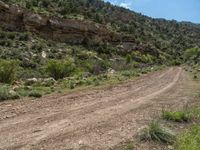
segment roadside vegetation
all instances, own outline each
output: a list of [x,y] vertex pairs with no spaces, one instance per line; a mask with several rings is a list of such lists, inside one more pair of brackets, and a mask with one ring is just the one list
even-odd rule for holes
[[12,91],[10,91],[10,89],[6,86],[0,86],[0,101],[11,100],[20,98],[19,97],[19,96],[16,92]]
[[198,107],[190,110],[192,111],[190,112],[192,116],[193,122],[189,129],[184,132],[179,134],[178,136],[177,134],[177,140],[175,146],[176,149],[179,150],[199,150],[200,148],[199,140],[200,138],[200,123],[199,125],[200,119],[200,107]]
[[173,144],[175,140],[175,136],[170,130],[166,128],[161,126],[157,121],[152,121],[147,128],[142,129],[140,132],[141,132],[140,135],[139,134],[141,140],[147,141],[151,141],[151,140],[165,143],[172,144]]
[[[180,131],[176,136],[176,141],[174,145],[173,145],[175,150],[199,150],[200,148],[199,139],[200,141],[200,108],[199,103],[198,101],[196,106],[187,107],[185,109],[178,111],[164,111],[162,116],[164,116],[162,118],[167,121],[175,122],[179,123],[183,125],[187,125],[185,129]],[[190,74],[192,79],[199,83],[199,62],[195,60],[198,60],[200,56],[200,52],[198,47],[196,47],[191,49],[186,50],[184,57],[186,61],[189,66],[185,66],[185,70]],[[200,96],[198,94],[194,97],[198,100]]]
[[[159,142],[160,144],[164,144],[171,145],[170,148],[176,150],[199,150],[200,148],[199,142],[200,136],[200,124],[199,126],[200,118],[200,107],[194,107],[187,110],[179,111],[167,111],[163,112],[162,119],[157,121],[153,121],[146,127],[139,132],[139,137],[141,141],[150,141]],[[177,124],[177,123],[181,125],[188,124],[186,129],[181,129],[178,134],[176,131],[176,135],[173,129],[169,130],[169,123],[171,128],[172,127]],[[161,120],[163,119],[168,122],[168,128],[165,127],[166,121],[165,123]],[[190,126],[189,128],[187,127]]]
[[[152,71],[158,70],[167,65],[167,61],[163,61],[162,65],[155,56],[136,51],[128,55],[116,52],[114,47],[108,44],[102,46],[98,46],[95,48],[84,45],[72,45],[45,40],[30,33],[22,32],[16,32],[4,31],[0,29],[0,83],[2,100],[13,99],[10,93],[15,93],[19,96],[14,98],[25,97],[38,97],[55,92],[61,92],[74,89],[86,87],[97,86],[109,83],[116,83],[130,79]],[[5,85],[8,92],[5,92]]]
[[179,122],[187,122],[191,121],[192,117],[192,114],[190,112],[186,111],[177,111],[173,112],[169,111],[164,111],[163,114],[163,119],[170,121]]
[[[162,148],[164,144],[167,149],[180,150],[199,150],[200,148],[200,143],[199,145],[200,137],[200,108],[198,100],[199,100],[200,95],[196,94],[193,98],[197,99],[197,105],[191,105],[187,104],[183,109],[170,111],[172,110],[163,110],[162,113],[161,118],[155,121],[152,121],[148,126],[143,129],[140,130],[138,134],[139,134],[139,138],[141,142],[147,141],[155,143],[159,143]],[[185,71],[187,71],[193,80],[199,83],[199,63],[193,61],[195,60],[199,57],[198,53],[198,48],[192,48],[194,49],[190,49],[186,50],[184,57],[185,57],[187,64],[191,64],[189,65],[185,65],[184,67]]]
[[[164,67],[165,66],[153,66],[155,67],[150,67],[141,69],[137,68],[135,69],[122,71],[112,72],[112,70],[102,74],[96,75],[92,75],[86,76],[82,74],[78,75],[69,76],[67,75],[66,77],[61,79],[57,78],[55,79],[50,77],[48,78],[33,78],[27,79],[13,80],[13,84],[1,83],[0,86],[0,101],[12,99],[16,99],[22,97],[34,97],[38,98],[43,96],[44,95],[49,94],[55,92],[59,92],[59,93],[75,89],[77,89],[89,87],[94,87],[102,85],[106,85],[108,84],[110,85],[119,83],[127,80],[132,79],[147,73],[158,70]],[[58,70],[54,70],[52,71],[56,71]]]
[[187,133],[184,133],[178,136],[178,139],[176,144],[177,150],[199,150],[200,148],[199,139],[200,141],[200,125],[196,125],[194,126],[190,128],[192,129],[188,129],[190,130],[185,132]]

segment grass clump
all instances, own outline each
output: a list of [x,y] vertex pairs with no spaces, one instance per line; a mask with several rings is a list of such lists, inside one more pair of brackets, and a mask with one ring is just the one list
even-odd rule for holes
[[200,121],[200,108],[194,108],[191,113],[192,113],[194,118],[196,121]]
[[157,121],[153,121],[149,124],[148,128],[145,128],[141,131],[140,136],[139,134],[141,140],[150,141],[151,141],[151,140],[160,142],[167,143],[171,144],[174,143],[175,139],[175,135],[168,130],[166,128],[162,127],[161,126]]
[[36,91],[31,91],[28,96],[30,97],[41,98],[42,96],[42,94],[40,92]]
[[74,89],[76,87],[75,82],[71,81],[70,81],[68,86],[70,90],[71,89]]
[[177,140],[177,146],[176,144],[177,150],[200,150],[200,125],[197,125],[193,127],[192,126],[191,130],[186,133],[180,135]]
[[11,100],[20,98],[18,94],[14,92],[10,91],[10,90],[7,86],[4,86],[0,87],[0,101]]
[[188,112],[184,111],[178,111],[172,112],[168,111],[164,111],[163,114],[163,118],[166,120],[174,121],[175,122],[188,122],[192,119],[192,115]]
[[133,143],[132,142],[128,142],[130,143],[127,143],[126,150],[133,150],[135,147]]

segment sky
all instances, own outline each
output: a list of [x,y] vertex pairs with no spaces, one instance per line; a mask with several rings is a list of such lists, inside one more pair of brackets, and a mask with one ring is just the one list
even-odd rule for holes
[[109,2],[115,5],[120,5],[118,6],[124,7],[151,17],[156,18],[164,18],[170,20],[175,19],[173,20],[182,21],[189,21],[195,23],[200,23],[200,0],[104,0]]

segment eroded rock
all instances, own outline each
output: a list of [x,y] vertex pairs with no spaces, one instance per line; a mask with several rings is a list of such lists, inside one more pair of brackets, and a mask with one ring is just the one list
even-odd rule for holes
[[34,13],[28,10],[19,7],[15,5],[11,5],[9,6],[6,4],[0,1],[0,27],[7,30],[16,31],[20,31],[22,30],[36,33],[44,38],[62,42],[77,44],[81,44],[86,41],[91,41],[96,44],[97,43],[107,42],[112,43],[118,43],[124,40],[126,41],[126,40],[130,42],[134,41],[133,37],[126,36],[110,31],[104,26],[99,24],[78,20],[66,19],[62,19],[53,17],[49,17]]

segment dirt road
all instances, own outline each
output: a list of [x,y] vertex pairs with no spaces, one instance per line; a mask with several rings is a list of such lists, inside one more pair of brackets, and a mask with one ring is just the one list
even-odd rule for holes
[[158,115],[163,106],[180,107],[189,100],[189,96],[190,90],[194,90],[195,86],[186,73],[182,69],[177,67],[178,68],[170,68],[160,71],[148,74],[133,81],[119,85],[96,90],[74,92],[74,93],[63,95],[58,95],[56,94],[35,100],[27,100],[9,101],[0,103],[0,149],[21,149],[25,150],[34,149],[56,150],[65,149],[87,149],[85,150],[95,149],[106,150],[113,147],[137,134],[138,129],[149,122],[152,118],[154,116]]

